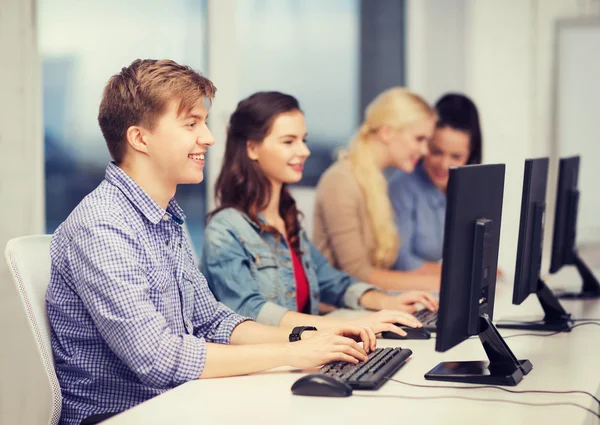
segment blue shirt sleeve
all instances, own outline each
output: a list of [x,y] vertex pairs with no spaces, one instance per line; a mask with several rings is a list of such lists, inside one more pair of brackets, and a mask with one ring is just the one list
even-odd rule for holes
[[146,385],[156,388],[169,388],[200,377],[206,360],[206,340],[192,335],[179,335],[172,332],[166,320],[157,310],[151,296],[158,299],[162,290],[159,278],[154,285],[150,283],[148,272],[138,258],[137,239],[135,232],[125,226],[107,222],[92,224],[79,230],[72,239],[64,259],[69,275],[64,278],[77,287],[78,293],[102,338],[110,348],[136,375]]
[[308,239],[306,242],[310,249],[311,259],[314,265],[319,285],[321,300],[326,303],[340,307],[346,307],[356,309],[360,308],[359,299],[367,291],[375,288],[375,286],[361,282],[342,271],[335,269],[315,246]]
[[389,192],[392,205],[400,238],[400,246],[397,258],[392,268],[396,270],[415,270],[419,268],[424,264],[424,260],[415,254],[413,245],[416,228],[416,200],[415,195],[411,192],[410,187],[404,176],[397,178],[392,178],[389,185]]
[[250,317],[264,324],[277,326],[288,309],[265,299],[258,286],[257,280],[253,275],[250,268],[250,259],[237,237],[230,231],[225,223],[219,222],[217,218],[213,218],[205,230],[203,248],[200,263],[200,269],[207,279],[210,288],[218,300],[241,315]]

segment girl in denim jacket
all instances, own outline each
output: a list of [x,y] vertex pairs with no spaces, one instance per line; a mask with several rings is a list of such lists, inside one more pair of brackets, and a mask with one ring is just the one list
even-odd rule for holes
[[[240,102],[229,123],[223,166],[216,183],[215,192],[219,208],[209,214],[200,263],[202,273],[206,276],[212,291],[219,300],[240,314],[251,317],[262,323],[290,327],[304,325],[327,327],[350,323],[368,328],[374,332],[392,331],[400,335],[406,334],[396,323],[417,327],[422,325],[410,313],[415,311],[417,302],[434,311],[438,306],[437,301],[429,292],[413,291],[393,296],[380,291],[374,286],[357,280],[331,266],[323,255],[313,245],[300,225],[295,201],[286,186],[302,179],[303,166],[310,153],[306,143],[306,130],[304,116],[295,97],[277,92],[259,92]],[[339,307],[358,309],[383,310],[351,320],[317,315],[319,301]]]

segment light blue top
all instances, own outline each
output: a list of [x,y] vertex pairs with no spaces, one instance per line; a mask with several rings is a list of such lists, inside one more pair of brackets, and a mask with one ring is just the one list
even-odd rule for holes
[[401,241],[399,253],[393,268],[397,270],[414,270],[420,268],[424,262],[439,262],[442,258],[446,201],[446,196],[434,185],[420,163],[413,173],[409,174],[399,171],[392,176],[389,182],[389,194],[395,214]]
[[[207,278],[210,287],[216,298],[235,311],[253,318],[262,323],[277,326],[287,311],[296,311],[296,284],[289,247],[285,238],[261,231],[258,225],[242,212],[232,208],[227,208],[217,213],[209,222],[204,234],[204,240],[200,262],[200,269]],[[359,299],[365,291],[376,288],[371,285],[363,283],[332,267],[327,260],[308,239],[305,232],[300,230],[300,241],[301,259],[309,286],[309,313],[318,315],[318,303],[321,299],[325,303],[340,307],[359,308]]]

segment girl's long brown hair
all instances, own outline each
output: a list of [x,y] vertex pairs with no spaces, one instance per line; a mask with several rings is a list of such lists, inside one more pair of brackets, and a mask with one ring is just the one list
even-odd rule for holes
[[[228,208],[234,208],[248,215],[263,231],[279,235],[278,231],[272,226],[261,222],[258,213],[266,208],[271,198],[271,184],[256,162],[249,158],[247,152],[247,141],[262,142],[269,134],[276,117],[282,114],[301,110],[298,102],[293,96],[277,92],[258,92],[241,101],[232,115],[227,130],[227,138],[222,168],[216,182],[215,193],[217,208],[207,215],[207,222],[219,211]],[[301,255],[300,248],[299,233],[301,228],[298,217],[299,212],[295,201],[284,184],[281,190],[279,212],[285,223],[285,228],[290,245],[297,255]]]

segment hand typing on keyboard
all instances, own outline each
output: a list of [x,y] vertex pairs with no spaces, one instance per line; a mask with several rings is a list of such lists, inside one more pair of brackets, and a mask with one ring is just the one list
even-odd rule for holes
[[393,348],[377,349],[369,354],[368,361],[357,364],[353,364],[342,362],[333,362],[326,365],[317,373],[304,376],[297,380],[291,388],[293,393],[297,395],[343,397],[351,395],[353,389],[368,390],[376,390],[405,363],[406,359],[412,354],[411,349]]
[[[422,323],[410,313],[416,312],[416,304],[423,304],[430,310],[437,311],[439,305],[437,300],[431,293],[424,291],[410,291],[400,295],[392,296],[376,291],[368,291],[361,298],[361,304],[369,308],[377,309],[397,307],[395,310],[383,310],[366,315],[358,319],[351,320],[350,324],[371,328],[374,333],[387,332],[392,332],[402,336],[406,336],[406,332],[396,325],[398,324],[416,328],[422,327]],[[368,306],[372,303],[372,307]]]
[[396,325],[400,324],[412,327],[417,328],[422,326],[421,322],[409,313],[393,310],[382,310],[375,313],[368,314],[357,319],[349,320],[348,322],[353,325],[360,326],[372,330],[375,334],[383,332],[393,332],[399,334],[397,335],[405,336],[406,332]]
[[425,291],[410,291],[402,293],[398,295],[391,295],[378,291],[367,291],[362,296],[359,301],[361,305],[367,308],[375,310],[381,310],[385,309],[392,310],[397,310],[412,313],[420,309],[416,306],[420,304],[426,308],[435,312],[439,307],[439,301],[435,298],[431,292]]
[[[292,342],[286,348],[285,356],[288,360],[286,363],[294,367],[307,368],[318,366],[336,361],[340,361],[355,364],[367,361],[367,352],[372,352],[376,347],[376,340],[373,332],[358,326],[340,326],[342,327],[317,331],[303,332],[301,341]],[[362,347],[357,340],[363,342]]]

